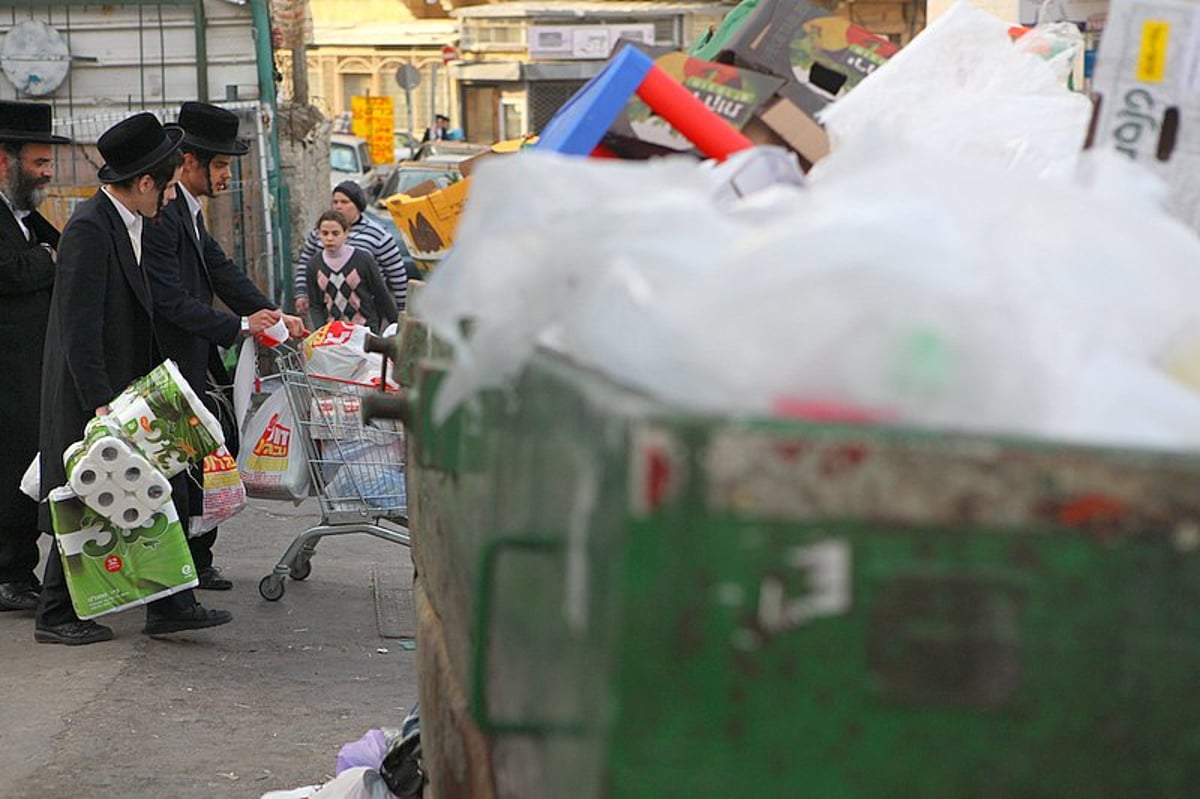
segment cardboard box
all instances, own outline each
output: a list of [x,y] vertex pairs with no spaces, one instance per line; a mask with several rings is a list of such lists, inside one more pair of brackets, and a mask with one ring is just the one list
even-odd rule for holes
[[1200,53],[1200,21],[1195,3],[1176,0],[1112,0],[1096,63],[1092,88],[1098,95],[1087,145],[1115,149],[1164,178],[1170,187],[1169,211],[1200,232],[1200,77],[1193,68]]
[[[750,121],[758,108],[772,99],[774,94],[784,83],[783,79],[727,65],[702,60],[683,53],[656,48],[638,47],[655,58],[655,64],[687,89],[711,110],[739,131]],[[631,158],[643,158],[665,154],[695,152],[693,145],[636,95],[631,97],[624,110],[610,127],[604,142],[615,154]]]
[[431,269],[449,250],[452,245],[457,225],[469,191],[470,178],[465,178],[443,189],[430,191],[430,187],[436,189],[436,184],[430,181],[417,185],[406,194],[396,195],[386,200],[386,205],[413,258],[423,270]]
[[757,144],[778,144],[795,151],[805,172],[830,151],[830,142],[825,129],[802,109],[784,97],[780,97],[759,112],[752,124],[742,131]]
[[899,48],[888,40],[805,0],[764,0],[731,37],[716,60],[784,78],[797,85],[784,90],[788,99],[811,115],[843,93],[850,90],[897,52]]

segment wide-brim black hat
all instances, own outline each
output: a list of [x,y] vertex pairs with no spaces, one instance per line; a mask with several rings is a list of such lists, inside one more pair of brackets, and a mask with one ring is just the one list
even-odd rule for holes
[[0,101],[0,142],[23,143],[65,144],[72,143],[69,138],[52,134],[51,106],[41,103],[10,101]]
[[240,122],[237,115],[225,109],[206,103],[188,101],[181,106],[178,123],[183,128],[185,135],[184,146],[212,153],[239,156],[249,152],[249,144],[236,138]]
[[103,133],[96,144],[105,163],[98,172],[98,179],[104,183],[116,183],[146,173],[180,147],[184,134],[183,129],[173,124],[162,125],[152,113],[142,112],[121,121]]

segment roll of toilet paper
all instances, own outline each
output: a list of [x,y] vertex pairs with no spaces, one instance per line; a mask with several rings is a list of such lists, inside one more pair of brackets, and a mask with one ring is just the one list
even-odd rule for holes
[[124,493],[111,482],[107,482],[88,495],[83,495],[82,498],[87,506],[106,518],[111,518],[112,511],[118,504],[118,500],[124,498]]
[[140,527],[148,521],[153,515],[154,511],[143,506],[134,495],[126,493],[117,497],[113,505],[107,513],[107,517],[116,526],[124,530]]
[[160,473],[156,471],[132,492],[137,499],[145,506],[152,510],[157,510],[171,500],[172,493],[169,481]]
[[112,470],[113,479],[122,489],[136,494],[146,485],[157,476],[161,477],[155,467],[139,453],[131,452],[118,461],[117,467]]
[[80,447],[79,452],[75,453],[67,464],[68,483],[73,492],[80,497],[87,497],[107,488],[111,488],[110,479],[105,469]]

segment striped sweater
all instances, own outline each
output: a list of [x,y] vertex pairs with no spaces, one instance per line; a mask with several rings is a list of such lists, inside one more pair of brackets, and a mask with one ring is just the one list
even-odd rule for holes
[[[362,214],[356,222],[351,225],[347,242],[356,248],[364,250],[373,257],[386,283],[394,298],[397,309],[402,312],[406,308],[407,286],[407,273],[401,251],[389,232],[366,214]],[[313,257],[322,251],[317,231],[313,229],[309,232],[295,268],[294,289],[296,297],[308,297],[307,268]]]

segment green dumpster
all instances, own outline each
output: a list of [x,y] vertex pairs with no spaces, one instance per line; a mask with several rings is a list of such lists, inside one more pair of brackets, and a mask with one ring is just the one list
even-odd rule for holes
[[546,352],[539,352],[511,390],[483,392],[439,424],[429,411],[446,369],[418,323],[408,320],[399,374],[413,386],[409,491],[420,627],[422,731],[434,797],[664,798],[671,797],[922,797],[1200,797],[1200,695],[1193,693],[1200,656],[1200,459],[886,428],[704,418],[683,414]]

